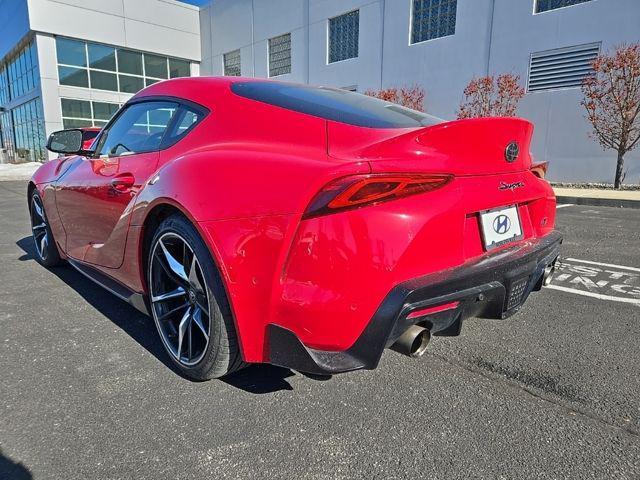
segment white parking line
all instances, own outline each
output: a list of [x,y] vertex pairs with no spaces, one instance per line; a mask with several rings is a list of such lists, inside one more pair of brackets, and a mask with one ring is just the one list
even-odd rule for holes
[[547,288],[576,294],[604,300],[626,303],[640,306],[640,268],[572,258],[566,258],[559,261],[556,265],[556,272]]
[[561,204],[556,206],[557,209],[573,206],[575,204]]
[[596,265],[614,268],[618,268],[628,270],[640,272],[640,268],[611,264],[579,259],[571,258],[567,258],[566,261],[571,261],[581,263]]
[[556,290],[572,293],[580,295],[587,296],[603,300],[607,300],[633,304],[640,306],[640,299],[635,299],[612,296],[590,292],[556,285],[547,285],[546,288]]

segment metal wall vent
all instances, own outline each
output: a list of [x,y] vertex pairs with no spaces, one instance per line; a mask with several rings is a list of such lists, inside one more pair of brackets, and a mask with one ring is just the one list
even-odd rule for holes
[[528,85],[528,92],[577,87],[581,86],[583,79],[592,72],[591,62],[596,58],[600,50],[600,43],[589,44],[533,53],[530,58]]

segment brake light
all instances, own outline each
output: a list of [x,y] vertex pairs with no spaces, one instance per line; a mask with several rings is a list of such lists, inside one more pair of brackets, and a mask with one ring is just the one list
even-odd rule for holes
[[530,169],[533,174],[540,178],[544,179],[546,175],[548,168],[548,162],[541,162],[537,163],[534,163],[531,167]]
[[453,178],[449,175],[403,174],[372,174],[370,175],[358,175],[340,178],[326,185],[316,196],[312,201],[304,214],[304,218],[309,218],[341,211],[375,205],[384,202],[431,191],[443,187]]

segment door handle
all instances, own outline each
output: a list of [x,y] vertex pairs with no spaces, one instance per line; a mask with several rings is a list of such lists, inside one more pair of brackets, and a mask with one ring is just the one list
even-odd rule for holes
[[124,173],[118,175],[111,180],[111,185],[114,190],[120,193],[124,193],[130,190],[131,187],[135,184],[135,180],[134,176],[130,173]]

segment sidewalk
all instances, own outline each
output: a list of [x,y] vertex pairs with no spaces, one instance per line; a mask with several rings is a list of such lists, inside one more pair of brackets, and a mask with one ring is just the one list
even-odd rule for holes
[[640,209],[640,190],[617,190],[574,188],[565,188],[553,187],[559,204],[573,204],[599,206],[609,206]]
[[0,181],[15,180],[29,180],[33,174],[42,164],[38,162],[26,162],[28,163],[14,164],[0,164]]

